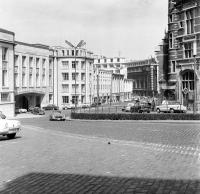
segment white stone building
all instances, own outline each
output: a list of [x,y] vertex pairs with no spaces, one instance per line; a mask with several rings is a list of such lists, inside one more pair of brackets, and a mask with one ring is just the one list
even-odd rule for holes
[[76,50],[76,54],[74,48],[58,47],[53,47],[54,51],[54,64],[55,68],[54,70],[55,94],[54,99],[56,104],[60,107],[67,105],[75,104],[77,99],[77,106],[81,106],[83,104],[87,103],[87,104],[91,103],[93,83],[92,81],[93,75],[93,53],[82,48]]
[[9,116],[14,116],[15,101],[14,100],[14,78],[13,74],[14,70],[14,57],[13,59],[14,53],[15,39],[15,35],[13,32],[2,29],[0,29],[0,111]]

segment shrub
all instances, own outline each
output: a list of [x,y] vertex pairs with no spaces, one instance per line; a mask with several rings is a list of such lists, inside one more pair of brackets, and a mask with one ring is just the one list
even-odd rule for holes
[[108,113],[107,114],[101,113],[78,113],[72,112],[71,114],[71,118],[73,119],[77,119],[96,120],[200,120],[200,114],[185,114],[179,113],[181,114],[175,113],[167,113],[155,114],[157,113],[151,114],[142,114],[138,113],[130,114],[126,114]]

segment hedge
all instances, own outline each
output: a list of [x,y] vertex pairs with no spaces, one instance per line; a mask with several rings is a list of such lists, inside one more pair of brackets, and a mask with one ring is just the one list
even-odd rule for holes
[[156,114],[158,113],[150,114],[139,113],[127,114],[108,113],[107,114],[103,113],[78,113],[72,112],[71,114],[71,118],[73,119],[77,119],[94,120],[200,120],[200,114],[192,114],[174,113],[166,113]]

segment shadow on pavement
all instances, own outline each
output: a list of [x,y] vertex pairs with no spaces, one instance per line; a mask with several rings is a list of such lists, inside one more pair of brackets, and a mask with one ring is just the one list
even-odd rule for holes
[[47,193],[64,194],[69,193],[74,194],[81,193],[103,193],[114,194],[118,193],[123,194],[129,193],[152,194],[190,194],[200,194],[200,180],[172,180],[140,178],[113,177],[105,176],[86,175],[76,174],[64,174],[42,173],[30,173],[5,184],[1,190],[0,188],[0,194],[7,194],[11,193],[16,194],[23,194],[30,193],[28,194],[36,193],[34,194]]

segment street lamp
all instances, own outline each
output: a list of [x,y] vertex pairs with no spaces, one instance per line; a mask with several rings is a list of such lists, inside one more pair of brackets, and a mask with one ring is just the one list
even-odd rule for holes
[[65,40],[65,43],[69,45],[69,46],[75,50],[75,60],[74,58],[75,62],[75,110],[77,109],[77,96],[76,92],[77,94],[76,89],[76,85],[77,87],[76,82],[77,80],[76,79],[77,78],[76,75],[76,62],[77,52],[76,52],[78,48],[80,48],[84,46],[86,44],[84,40],[82,40],[75,46],[71,43],[69,41]]
[[196,87],[197,89],[196,82],[196,62],[197,48],[197,43],[198,42],[194,41],[193,46],[193,50],[194,64],[194,86],[193,101],[194,99],[193,106],[193,112],[195,115],[196,111]]

